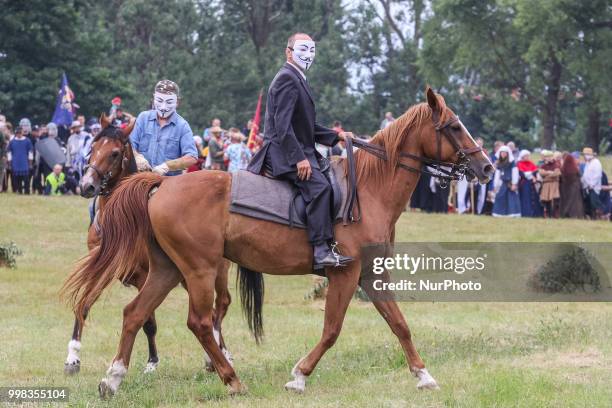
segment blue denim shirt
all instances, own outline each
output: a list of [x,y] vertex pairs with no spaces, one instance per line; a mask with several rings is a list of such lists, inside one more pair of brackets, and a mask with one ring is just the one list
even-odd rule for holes
[[[144,156],[152,167],[159,165],[167,161],[179,158],[186,155],[190,155],[197,159],[198,154],[193,137],[193,134],[188,122],[177,113],[173,113],[168,122],[163,128],[160,127],[155,109],[140,113],[130,137],[133,148]],[[167,175],[176,175],[181,173],[181,171],[168,172]]]

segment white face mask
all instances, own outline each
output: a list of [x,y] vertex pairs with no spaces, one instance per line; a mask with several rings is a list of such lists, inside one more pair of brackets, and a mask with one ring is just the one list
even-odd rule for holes
[[310,40],[296,40],[293,47],[292,54],[292,59],[295,64],[305,71],[309,69],[314,61],[315,55],[315,45],[314,41]]
[[156,92],[154,94],[154,100],[153,104],[156,111],[159,117],[164,118],[168,118],[176,111],[178,99],[175,94],[168,94]]
[[585,154],[584,157],[586,161],[590,161],[593,157],[593,156],[589,154]]

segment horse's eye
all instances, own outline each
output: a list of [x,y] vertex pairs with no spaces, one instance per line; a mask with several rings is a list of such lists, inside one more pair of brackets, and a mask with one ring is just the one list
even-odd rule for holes
[[461,130],[461,126],[458,124],[454,124],[451,126],[452,130],[457,131]]
[[119,155],[119,151],[115,150],[114,150],[111,155],[112,155],[113,158],[115,158]]

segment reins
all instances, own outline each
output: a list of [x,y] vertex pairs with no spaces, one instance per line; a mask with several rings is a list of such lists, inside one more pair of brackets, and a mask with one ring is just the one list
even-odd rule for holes
[[[448,128],[453,124],[460,121],[455,115],[441,125],[436,123],[435,127],[437,143],[437,160],[400,151],[397,167],[418,174],[426,174],[439,179],[441,188],[447,188],[450,181],[463,179],[470,163],[469,155],[482,151],[480,146],[465,149],[461,147],[453,135],[448,132]],[[384,161],[388,160],[385,148],[360,139],[352,138],[345,138],[347,157],[347,203],[342,214],[343,225],[347,225],[349,222],[358,222],[361,218],[361,214],[357,186],[357,180],[353,147],[356,147]],[[443,135],[449,141],[454,148],[459,159],[456,163],[441,161]],[[418,161],[422,164],[419,168],[411,166],[401,161],[402,157]],[[434,171],[423,169],[422,165],[433,167]],[[357,209],[357,215],[354,214],[354,209]]]
[[[457,141],[448,131],[449,126],[459,121],[458,116],[454,116],[442,124],[435,126],[437,142],[437,159],[432,159],[425,157],[403,152],[399,154],[400,158],[406,158],[418,161],[423,164],[435,168],[433,172],[426,169],[411,166],[398,159],[397,166],[403,169],[411,172],[430,175],[441,180],[441,188],[446,188],[450,181],[463,179],[470,163],[469,155],[482,151],[481,147],[477,146],[467,149],[462,148]],[[388,159],[385,148],[381,146],[375,145],[363,140],[347,138],[346,142],[347,154],[352,151],[352,147],[354,146],[385,161],[389,160]],[[441,160],[441,145],[443,135],[453,146],[459,159],[457,163],[446,162]]]

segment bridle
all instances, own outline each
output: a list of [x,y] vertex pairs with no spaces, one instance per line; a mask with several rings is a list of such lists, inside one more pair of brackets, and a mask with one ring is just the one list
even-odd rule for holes
[[[109,183],[116,174],[113,171],[119,162],[122,163],[126,149],[127,142],[128,144],[130,139],[126,139],[126,140],[122,145],[121,152],[116,156],[111,165],[108,171],[104,173],[94,164],[88,163],[83,169],[84,174],[89,168],[93,169],[96,173],[100,180],[100,187],[99,192],[95,195],[102,196],[107,196],[110,194]],[[122,165],[121,165],[119,173],[124,170]]]
[[[434,118],[434,124],[436,133],[437,145],[437,159],[433,159],[404,152],[400,152],[397,166],[403,169],[411,172],[430,175],[439,179],[441,188],[447,188],[450,181],[463,179],[469,169],[470,159],[469,155],[483,151],[480,146],[476,146],[466,149],[461,147],[459,143],[449,130],[449,127],[455,123],[461,123],[458,116],[454,115],[445,122],[440,124],[438,119]],[[385,161],[388,160],[384,147],[372,144],[362,140],[347,138],[347,151],[352,149],[353,145]],[[452,145],[458,158],[457,163],[446,162],[441,160],[442,150],[442,137],[445,137]],[[419,161],[423,164],[433,168],[434,171],[430,171],[425,168],[417,168],[409,165],[401,161],[402,158],[406,158]]]

